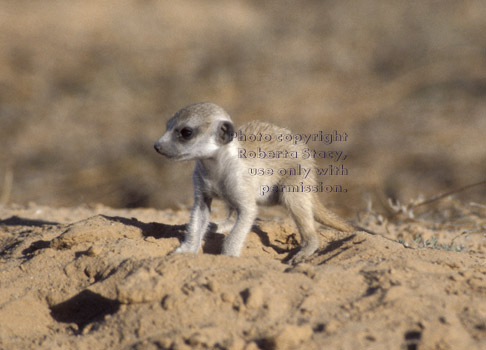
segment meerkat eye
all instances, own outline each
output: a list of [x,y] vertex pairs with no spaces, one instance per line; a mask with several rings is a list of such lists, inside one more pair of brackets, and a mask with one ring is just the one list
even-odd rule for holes
[[180,130],[180,135],[183,139],[188,140],[192,137],[193,133],[193,131],[192,129],[188,127],[184,127],[184,128]]

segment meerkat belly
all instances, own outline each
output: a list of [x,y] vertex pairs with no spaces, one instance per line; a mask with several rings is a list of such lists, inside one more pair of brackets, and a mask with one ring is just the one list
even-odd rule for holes
[[224,199],[224,198],[228,196],[227,189],[219,184],[220,183],[208,181],[205,185],[205,192],[212,198]]

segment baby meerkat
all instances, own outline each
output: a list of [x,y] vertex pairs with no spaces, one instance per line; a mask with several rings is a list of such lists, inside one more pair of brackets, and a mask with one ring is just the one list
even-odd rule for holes
[[[193,174],[194,194],[194,204],[184,242],[174,251],[178,253],[187,252],[197,253],[210,226],[210,206],[213,198],[221,198],[231,210],[235,210],[237,214],[236,221],[223,243],[222,254],[239,257],[246,237],[251,229],[257,214],[257,205],[269,205],[280,204],[286,207],[296,224],[301,237],[301,249],[289,262],[297,263],[312,255],[319,247],[314,220],[341,231],[354,231],[354,227],[326,208],[318,200],[314,191],[308,190],[317,185],[313,172],[314,162],[313,158],[301,159],[290,157],[267,157],[272,152],[301,151],[306,146],[298,143],[295,145],[277,141],[277,135],[291,134],[289,130],[269,123],[253,121],[239,128],[237,133],[230,117],[220,106],[205,102],[190,105],[178,111],[167,123],[167,130],[154,145],[157,152],[174,160],[197,160]],[[305,178],[293,175],[282,175],[276,170],[281,168],[292,169],[311,169]],[[236,135],[256,135],[260,134],[269,135],[266,140],[240,141]],[[249,169],[268,169],[262,176],[251,172]],[[249,159],[248,154],[260,154]],[[308,191],[298,190],[307,186]],[[274,189],[274,191],[262,191],[262,189]],[[286,191],[286,188],[295,189]]]

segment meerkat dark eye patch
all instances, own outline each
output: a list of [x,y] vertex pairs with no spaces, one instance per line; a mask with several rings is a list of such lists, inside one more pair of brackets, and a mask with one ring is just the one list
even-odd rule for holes
[[179,134],[182,139],[187,140],[191,139],[194,135],[195,134],[193,129],[189,127],[185,127],[180,130]]
[[218,137],[220,141],[222,144],[226,144],[232,141],[234,132],[234,128],[233,124],[229,121],[224,121],[219,124],[218,129]]

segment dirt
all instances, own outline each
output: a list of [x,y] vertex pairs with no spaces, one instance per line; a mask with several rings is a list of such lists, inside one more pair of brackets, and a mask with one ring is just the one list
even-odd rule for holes
[[[20,0],[0,2],[0,266],[0,349],[220,349],[237,350],[326,349],[486,349],[486,184],[486,35],[486,2],[482,0],[444,1],[401,1],[361,0],[339,1],[177,1]],[[325,184],[342,186],[348,192],[324,193],[320,198],[328,207],[374,234],[362,231],[346,234],[320,228],[321,249],[306,262],[293,267],[286,263],[299,246],[296,231],[286,212],[275,208],[262,211],[239,259],[220,256],[223,233],[211,233],[199,255],[170,255],[182,239],[189,218],[192,164],[172,162],[154,152],[153,144],[164,131],[166,120],[182,106],[206,100],[225,107],[237,126],[256,119],[287,127],[295,133],[347,133],[347,141],[330,145],[314,142],[308,148],[322,152],[337,151],[348,157],[340,163],[318,158],[316,166],[325,170],[331,165],[346,167],[347,175],[319,176]],[[482,182],[484,183],[430,202],[424,199]],[[223,218],[222,208],[215,207],[215,218]]]
[[[199,254],[170,254],[180,243],[189,214],[188,210],[114,209],[102,206],[55,209],[36,205],[3,207],[0,212],[0,349],[210,349],[246,350],[315,349],[480,349],[486,347],[486,235],[486,207],[473,203],[467,204],[448,198],[412,218],[400,215],[387,219],[368,208],[355,222],[376,234],[359,231],[348,234],[320,228],[321,249],[306,262],[293,266],[285,263],[298,247],[293,223],[279,209],[270,209],[263,212],[249,236],[241,258],[220,256],[223,233],[211,233]],[[222,210],[216,206],[215,217],[222,216]]]
[[[181,0],[177,2],[122,0],[116,2],[91,0],[61,0],[23,1],[0,1],[0,204],[33,202],[56,207],[70,207],[98,202],[111,207],[176,208],[193,197],[190,182],[191,166],[166,160],[154,151],[153,144],[164,133],[166,121],[184,105],[209,100],[225,108],[237,127],[256,119],[287,127],[295,133],[347,132],[348,142],[329,146],[313,142],[310,149],[340,151],[348,155],[349,176],[327,177],[328,183],[342,185],[349,189],[346,195],[330,193],[322,199],[350,217],[362,208],[366,199],[371,196],[376,207],[389,198],[408,201],[421,195],[428,196],[484,180],[486,163],[484,131],[486,127],[486,4],[483,0],[448,1],[439,7],[434,0],[384,2],[380,0],[265,2],[248,0],[203,2],[195,0]],[[468,200],[484,202],[486,190],[485,185],[468,194]],[[327,159],[317,159],[321,168],[329,166]]]

